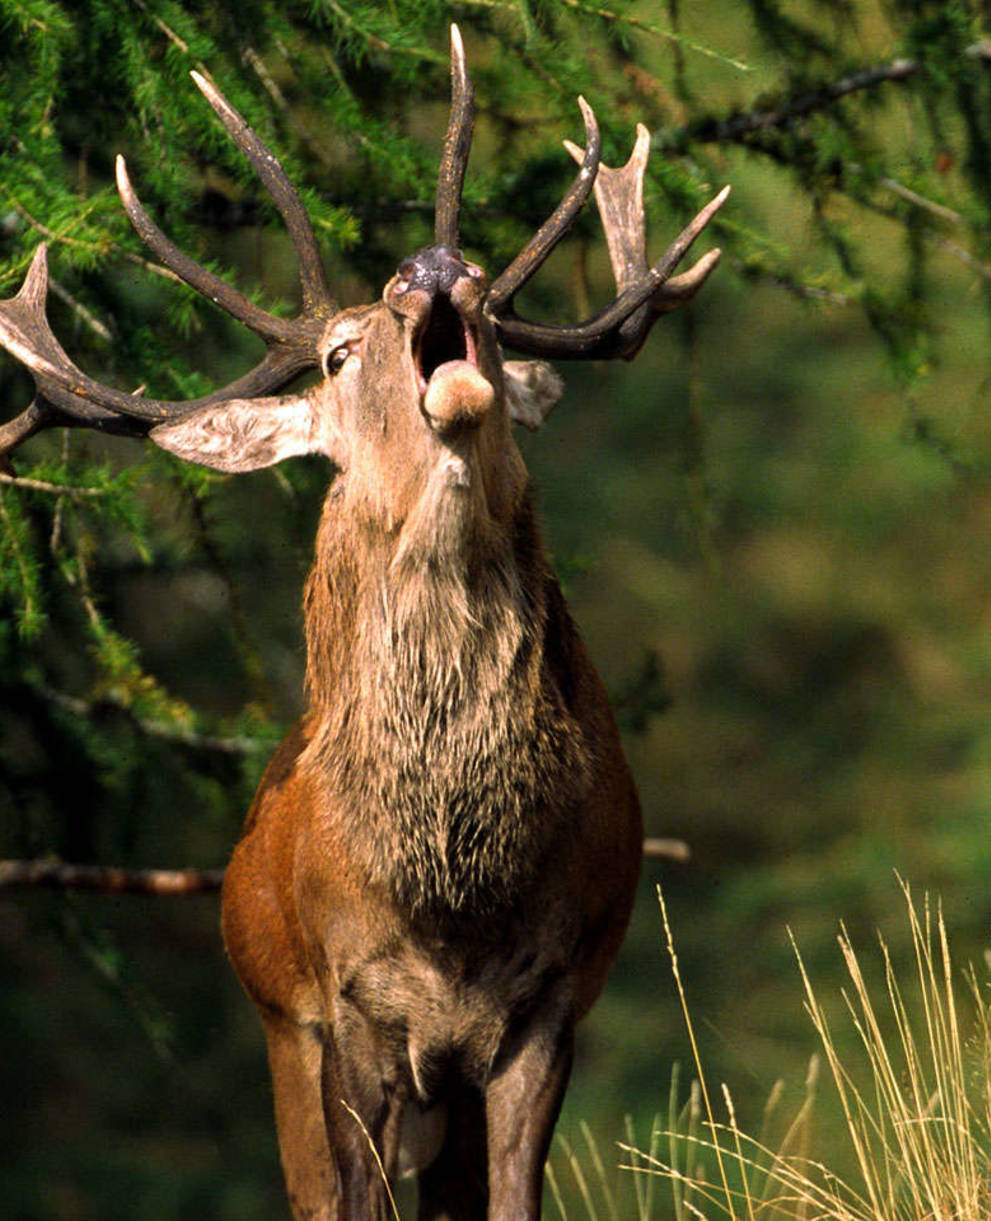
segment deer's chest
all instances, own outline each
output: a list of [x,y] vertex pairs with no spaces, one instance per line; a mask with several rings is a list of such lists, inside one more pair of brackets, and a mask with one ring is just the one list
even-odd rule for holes
[[452,1074],[480,1085],[486,1081],[510,1037],[537,1019],[547,1005],[567,1004],[567,966],[577,934],[567,914],[547,911],[546,918],[526,928],[506,928],[504,939],[494,945],[490,937],[432,944],[414,939],[401,944],[384,941],[368,953],[350,953],[338,965],[336,995],[330,999],[334,1012],[335,1037],[343,1044],[372,1037],[379,1055],[382,1077],[406,1085],[413,1098],[426,1105],[443,1092]]

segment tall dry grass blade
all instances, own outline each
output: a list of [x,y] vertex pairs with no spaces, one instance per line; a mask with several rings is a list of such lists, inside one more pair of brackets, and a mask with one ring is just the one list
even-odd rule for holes
[[390,1206],[393,1221],[401,1221],[394,1196],[380,1156],[375,1144],[364,1122],[358,1112],[351,1107],[344,1099],[340,1099],[341,1104],[358,1125],[373,1155],[378,1170],[382,1179]]
[[606,1174],[604,1165],[595,1139],[587,1123],[582,1119],[579,1124],[579,1128],[589,1153],[610,1221],[619,1221],[619,1217],[614,1192]]
[[545,1179],[555,1204],[558,1210],[560,1221],[567,1221],[567,1215],[562,1196],[553,1167],[549,1159],[545,1166]]
[[[701,1057],[688,1006],[686,993],[681,977],[679,963],[662,889],[658,884],[657,892],[665,935],[667,949],[685,1022],[708,1123],[712,1132],[716,1133],[716,1123],[707,1088]],[[724,1162],[724,1155],[717,1139],[713,1141],[714,1152],[720,1177],[727,1201],[730,1202],[730,1190]],[[688,1200],[683,1201],[688,1207]]]
[[618,1147],[624,1151],[628,1150],[632,1159],[633,1181],[636,1204],[636,1210],[637,1221],[649,1221],[646,1198],[646,1185],[650,1180],[643,1172],[643,1166],[636,1140],[636,1134],[632,1116],[628,1112],[624,1117],[624,1127],[626,1139],[625,1147],[621,1142]]
[[[805,1007],[820,1041],[822,1057],[835,1087],[857,1170],[856,1188],[811,1156],[811,1118],[819,1072],[817,1056],[810,1061],[804,1101],[776,1150],[768,1140],[778,1091],[767,1101],[760,1140],[751,1139],[738,1126],[731,1094],[723,1087],[729,1124],[714,1124],[702,1073],[695,1089],[696,1105],[705,1110],[707,1138],[684,1122],[692,1104],[672,1123],[675,1107],[669,1103],[670,1156],[667,1165],[641,1153],[635,1164],[674,1182],[684,1199],[681,1220],[718,1214],[734,1221],[991,1221],[991,1008],[972,968],[963,976],[976,1012],[975,1035],[966,1042],[942,906],[927,899],[917,906],[902,879],[914,959],[914,973],[902,979],[882,936],[879,943],[884,982],[876,1000],[846,927],[841,924],[838,941],[849,983],[840,993],[860,1051],[854,1060],[841,1052],[794,937],[789,933],[803,985]],[[720,1184],[713,1188],[705,1184],[698,1165],[702,1154],[714,1153],[720,1166]],[[688,1022],[690,1039],[698,1068],[698,1050]],[[683,1012],[687,1006],[674,963]],[[670,954],[672,936],[665,924]]]
[[759,1139],[762,1144],[766,1144],[769,1139],[770,1128],[779,1107],[785,1088],[784,1078],[778,1078],[774,1083],[765,1102],[762,1112],[762,1119]]
[[598,1221],[598,1216],[590,1190],[579,1160],[567,1139],[562,1134],[558,1134],[556,1138],[564,1153],[568,1165],[578,1189],[584,1203],[589,1221]]
[[[680,1061],[675,1061],[672,1065],[668,1102],[668,1155],[672,1166],[677,1170],[679,1165],[679,1147],[677,1135],[678,1123],[678,1104],[680,1077]],[[684,1221],[683,1190],[681,1180],[676,1177],[672,1179],[672,1193],[675,1221]],[[648,1183],[648,1187],[652,1186],[652,1178]],[[655,1134],[652,1130],[652,1145]]]
[[747,1208],[747,1215],[748,1221],[755,1221],[748,1171],[749,1165],[749,1159],[744,1158],[742,1148],[742,1136],[736,1120],[735,1108],[731,1094],[726,1084],[722,1083],[721,1087],[729,1119],[729,1130],[733,1140],[735,1159],[736,1163],[740,1170],[743,1187],[743,1193]]
[[819,1003],[793,933],[789,928],[788,933],[798,965],[805,995],[805,1008],[820,1039],[840,1100],[856,1158],[869,1194],[872,1211],[871,1216],[880,1220],[885,1216],[881,1201],[877,1194],[869,1145],[864,1141],[858,1121],[859,1105],[859,1096],[839,1058],[826,1015]]
[[[649,1150],[650,1159],[655,1159],[663,1133],[659,1115],[655,1115],[652,1122],[651,1135]],[[646,1200],[647,1214],[648,1218],[653,1217],[653,1200],[655,1176],[650,1176],[647,1181]]]

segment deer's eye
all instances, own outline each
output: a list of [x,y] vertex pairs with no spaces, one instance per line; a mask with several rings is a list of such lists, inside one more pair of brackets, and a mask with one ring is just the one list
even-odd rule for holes
[[338,346],[331,351],[325,358],[324,366],[327,376],[335,376],[341,369],[350,354],[350,345],[346,343]]

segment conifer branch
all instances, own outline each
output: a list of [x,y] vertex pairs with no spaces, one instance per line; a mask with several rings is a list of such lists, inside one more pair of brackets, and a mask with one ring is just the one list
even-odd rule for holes
[[627,26],[654,37],[660,38],[701,55],[721,61],[743,72],[751,72],[750,66],[736,58],[726,55],[684,36],[677,31],[660,26],[629,14],[622,13],[580,0],[562,0],[562,3],[584,14],[598,17],[606,21]]
[[123,700],[109,692],[96,700],[86,700],[44,685],[32,684],[34,690],[51,703],[77,717],[92,720],[103,710],[110,708],[125,714],[140,731],[148,736],[201,750],[232,756],[246,756],[271,748],[269,739],[256,739],[240,736],[225,736],[202,734],[162,721],[137,716]]
[[915,76],[923,66],[918,59],[897,59],[887,64],[877,65],[816,86],[786,99],[777,107],[739,112],[721,119],[706,116],[690,123],[675,133],[658,133],[657,140],[667,146],[681,147],[688,143],[726,143],[745,142],[747,138],[756,134],[785,126],[792,121],[826,108],[848,95],[888,82],[903,82]]
[[[680,148],[689,143],[739,143],[756,134],[785,126],[792,121],[827,108],[848,95],[888,83],[902,83],[915,77],[924,66],[920,59],[900,58],[846,75],[832,82],[826,82],[786,98],[779,106],[734,113],[719,120],[709,115],[693,121],[673,133],[658,133],[656,140],[665,146]],[[991,40],[982,40],[968,47],[965,55],[991,62]],[[578,0],[564,0],[577,5]]]
[[432,62],[444,62],[436,55],[416,48],[396,45],[388,41],[359,23],[337,0],[325,0],[326,6],[343,24],[366,42],[369,47],[378,52],[393,54],[399,53],[412,56]]
[[[4,193],[11,206],[27,223],[34,230],[53,244],[60,244],[85,250],[103,253],[113,251],[131,263],[171,281],[182,284],[182,279],[168,268],[131,251],[108,238],[92,241],[72,237],[65,231],[61,232],[51,229],[32,215],[15,196],[5,191]],[[83,219],[77,216],[76,221]]]
[[191,868],[177,870],[155,869],[130,869],[112,866],[78,865],[42,859],[28,860],[9,860],[0,860],[0,889],[19,887],[48,888],[62,890],[82,890],[107,894],[141,894],[155,896],[178,896],[214,892],[221,887],[224,869],[206,870]]

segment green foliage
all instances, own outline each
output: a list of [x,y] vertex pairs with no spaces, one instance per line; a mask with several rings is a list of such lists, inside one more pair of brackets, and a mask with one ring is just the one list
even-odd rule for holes
[[[985,417],[991,266],[991,89],[985,8],[975,2],[714,0],[705,6],[588,0],[318,0],[197,5],[171,0],[0,0],[0,296],[16,293],[39,240],[50,246],[52,326],[75,362],[101,381],[186,398],[240,374],[257,358],[256,343],[150,263],[115,198],[112,160],[121,151],[146,207],[177,243],[267,307],[293,314],[298,293],[290,248],[273,207],[187,76],[207,71],[300,184],[342,300],[370,300],[403,256],[427,242],[448,87],[447,22],[464,31],[478,102],[476,145],[465,191],[464,245],[490,272],[502,268],[554,206],[574,173],[559,138],[580,139],[579,92],[596,107],[609,165],[626,160],[638,120],[654,135],[646,188],[653,251],[727,180],[736,191],[712,227],[725,261],[686,323],[670,320],[629,370],[570,370],[570,395],[543,435],[524,444],[543,496],[554,555],[568,557],[567,590],[616,700],[652,833],[686,838],[696,859],[667,886],[693,972],[759,1078],[806,1051],[776,1004],[790,965],[780,929],[787,915],[814,959],[830,941],[829,912],[882,919],[888,865],[949,894],[946,916],[970,930],[986,918],[987,822],[991,793],[987,619],[990,432]],[[314,460],[232,481],[126,441],[71,432],[32,439],[0,475],[0,834],[4,855],[148,865],[223,863],[270,746],[300,710],[299,593],[328,472]],[[12,1216],[37,1217],[269,1216],[282,1205],[256,1029],[220,959],[209,900],[144,908],[40,896],[0,903],[0,1012],[15,1049],[6,1098],[22,1099],[4,1127]],[[650,979],[656,933],[650,901],[636,917],[629,959],[595,1019],[568,1113],[591,1118],[652,1113],[674,1049],[665,988]],[[525,296],[525,311],[559,320],[596,309],[612,289],[592,209]],[[30,379],[0,357],[0,420],[30,402]],[[257,1106],[231,1106],[230,1080],[255,1078]],[[111,1165],[79,1135],[90,1126],[117,1149]],[[56,1133],[50,1118],[71,1095],[80,1110]]]

